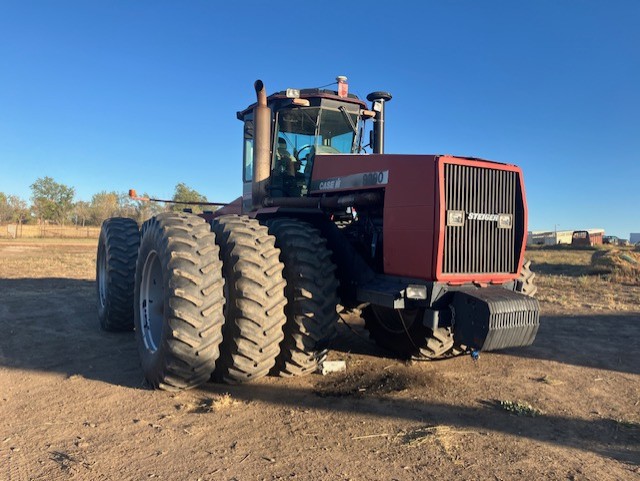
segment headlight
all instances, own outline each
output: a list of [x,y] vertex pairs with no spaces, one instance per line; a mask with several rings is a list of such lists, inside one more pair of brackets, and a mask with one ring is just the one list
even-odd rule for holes
[[447,226],[463,226],[465,222],[465,211],[449,210],[447,212]]
[[406,296],[408,299],[421,300],[427,300],[427,287],[424,285],[409,284],[406,289]]
[[511,214],[499,214],[498,217],[498,226],[499,228],[508,229],[512,228],[512,219],[513,219]]

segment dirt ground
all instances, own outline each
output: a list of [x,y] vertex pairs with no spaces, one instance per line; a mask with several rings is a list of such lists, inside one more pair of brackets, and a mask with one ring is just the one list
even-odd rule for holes
[[247,386],[212,384],[179,394],[147,390],[142,379],[133,333],[113,334],[100,331],[96,314],[94,274],[95,242],[1,242],[0,247],[0,480],[280,480],[442,480],[640,480],[640,287],[613,285],[588,272],[589,251],[531,253],[538,276],[543,313],[537,341],[529,348],[482,354],[476,363],[468,356],[438,362],[405,364],[371,344],[357,317],[348,318],[351,328],[343,323],[330,358],[346,360],[347,372],[294,379],[267,378]]

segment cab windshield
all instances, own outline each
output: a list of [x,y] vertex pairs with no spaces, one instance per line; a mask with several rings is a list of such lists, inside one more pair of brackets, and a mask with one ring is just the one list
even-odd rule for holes
[[348,111],[343,107],[334,108],[316,107],[304,107],[281,110],[276,115],[276,122],[277,128],[274,146],[272,166],[272,176],[291,176],[295,177],[295,182],[288,181],[296,188],[284,190],[280,195],[291,196],[304,195],[310,178],[314,159],[316,154],[341,154],[356,153],[358,149],[358,114]]

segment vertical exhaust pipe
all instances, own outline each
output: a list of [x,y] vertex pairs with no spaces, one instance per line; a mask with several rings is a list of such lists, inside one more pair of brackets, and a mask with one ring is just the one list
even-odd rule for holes
[[257,79],[254,85],[257,97],[257,102],[253,110],[254,118],[254,141],[253,164],[252,201],[252,205],[254,210],[261,208],[267,193],[267,183],[270,175],[271,153],[271,120],[272,114],[271,110],[267,105],[267,97],[263,82]]
[[374,154],[384,154],[384,131],[385,103],[391,100],[392,96],[389,92],[377,91],[369,94],[366,99],[372,102],[372,109],[377,113],[374,121],[373,138],[372,146]]

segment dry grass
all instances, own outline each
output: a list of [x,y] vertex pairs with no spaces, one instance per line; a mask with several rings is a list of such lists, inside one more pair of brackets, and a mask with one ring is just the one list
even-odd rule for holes
[[640,285],[640,254],[627,249],[612,249],[608,250],[595,252],[592,257],[591,262],[594,272],[602,274],[604,278],[612,282],[633,285]]
[[477,432],[461,430],[445,425],[437,425],[435,426],[426,426],[411,430],[408,432],[401,432],[397,435],[401,436],[403,444],[409,447],[418,447],[422,448],[430,446],[439,447],[442,452],[449,460],[455,464],[461,464],[461,460],[460,451],[466,443],[465,437],[478,434]]
[[12,238],[16,239],[35,238],[51,238],[55,239],[66,238],[88,238],[97,239],[100,232],[100,226],[83,227],[71,226],[45,225],[30,225],[32,224],[22,225],[11,224],[0,226],[0,238]]
[[42,239],[26,241],[22,239],[18,241],[0,241],[0,278],[10,279],[21,278],[65,278],[88,279],[94,278],[97,242],[95,239],[73,242],[68,240],[40,242]]
[[454,427],[443,425],[436,425],[434,426],[427,426],[413,429],[408,432],[401,432],[400,435],[402,436],[404,444],[413,447],[421,446],[433,440],[450,446],[452,438],[460,434],[469,434],[465,431],[452,428]]
[[536,274],[535,281],[539,288],[536,296],[541,303],[545,313],[555,312],[567,314],[589,311],[638,311],[640,304],[640,286],[622,283],[592,266],[592,257],[605,255],[609,249],[574,249],[566,248],[558,249],[532,248],[527,251],[526,255],[532,262],[532,269]]
[[203,414],[204,413],[210,413],[223,410],[228,409],[240,404],[240,401],[233,399],[229,393],[224,393],[222,394],[203,397],[198,399],[190,400],[180,403],[175,406],[176,410],[182,412]]
[[38,246],[42,247],[51,246],[60,246],[58,245],[67,246],[73,245],[80,246],[97,246],[98,238],[39,238],[35,237],[33,238],[20,238],[16,239],[0,238],[0,246]]

